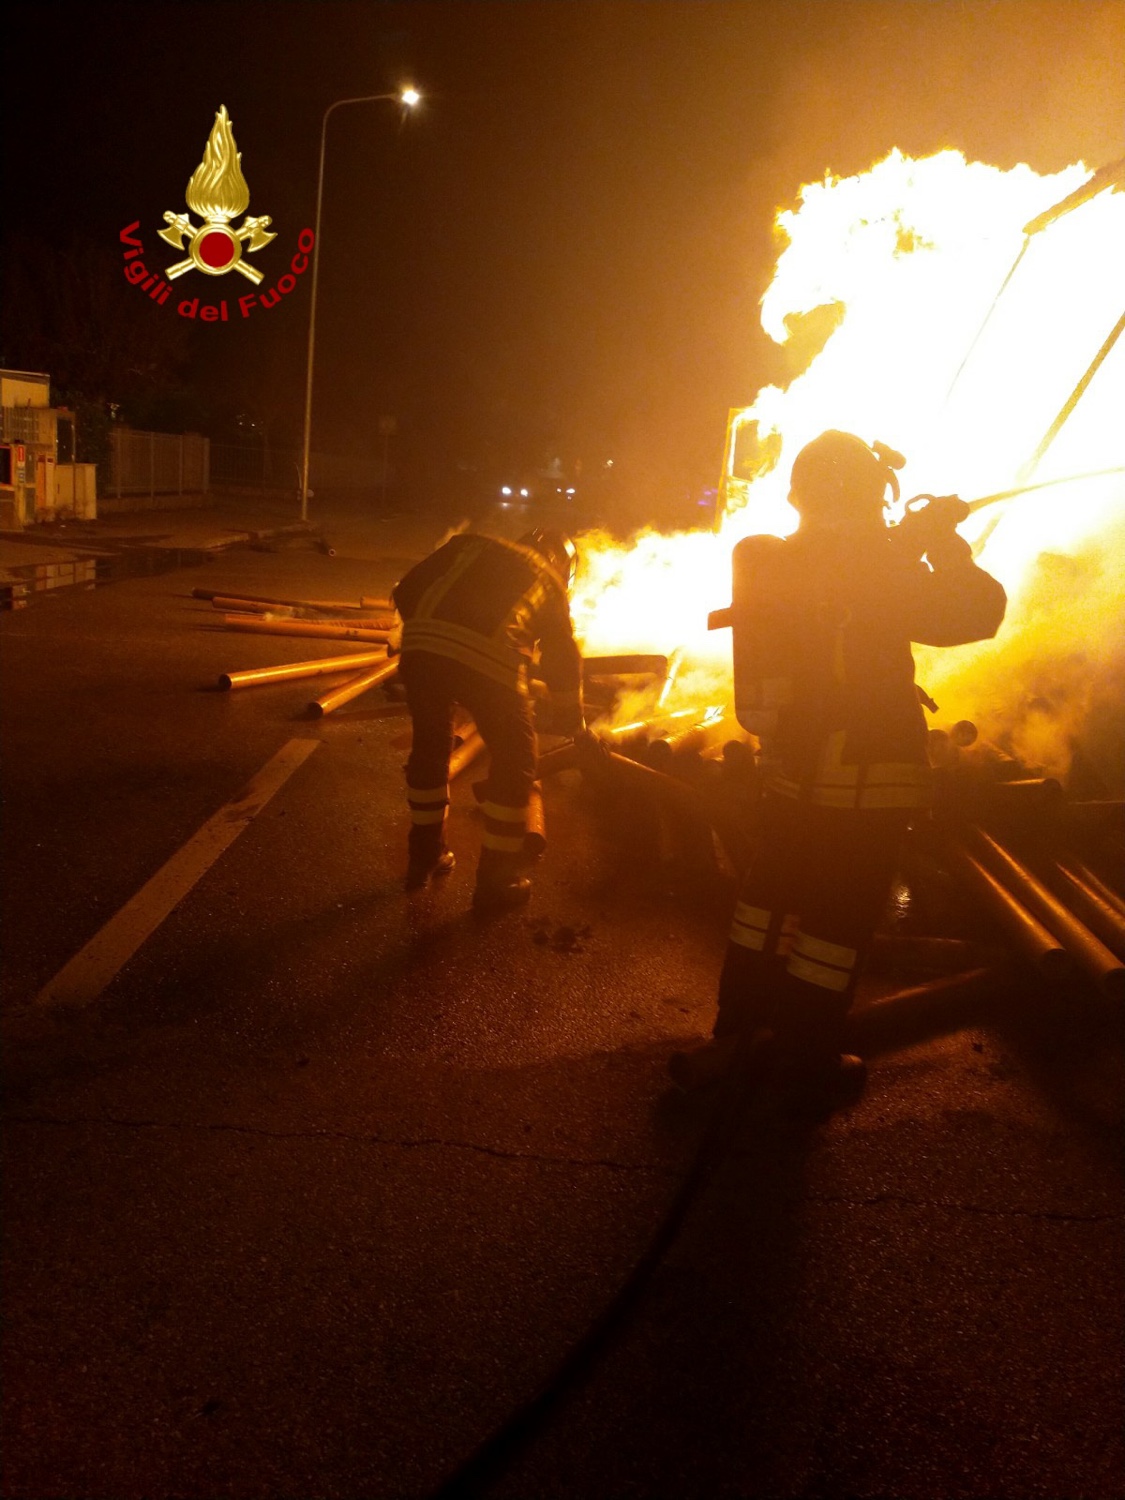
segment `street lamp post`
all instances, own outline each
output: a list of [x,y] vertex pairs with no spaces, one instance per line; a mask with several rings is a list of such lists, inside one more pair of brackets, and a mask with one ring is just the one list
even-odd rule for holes
[[307,359],[301,480],[301,521],[308,521],[310,443],[319,260],[320,252],[321,218],[327,123],[332,112],[342,106],[394,99],[408,109],[420,102],[420,95],[414,88],[404,88],[398,92],[356,97],[335,101],[325,110],[321,129],[317,187]]

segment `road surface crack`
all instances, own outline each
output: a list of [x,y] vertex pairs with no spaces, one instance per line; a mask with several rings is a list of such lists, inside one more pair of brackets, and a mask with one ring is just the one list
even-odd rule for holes
[[241,1135],[274,1140],[332,1140],[408,1150],[432,1148],[462,1150],[504,1160],[672,1176],[680,1175],[676,1168],[656,1163],[622,1161],[606,1157],[579,1157],[501,1148],[477,1142],[439,1137],[400,1138],[340,1130],[316,1129],[285,1131],[228,1123],[203,1123],[115,1117],[61,1117],[42,1115],[16,1115],[7,1117],[7,1123],[75,1128],[100,1126],[124,1129]]
[[949,1211],[988,1217],[1083,1223],[1115,1222],[1123,1216],[1119,1213],[1073,1213],[1042,1209],[996,1208],[984,1205],[944,1199],[931,1200],[898,1193],[886,1192],[857,1197],[829,1194],[809,1194],[806,1201],[824,1204],[835,1204],[847,1207],[866,1207],[888,1203],[923,1209],[944,1209]]

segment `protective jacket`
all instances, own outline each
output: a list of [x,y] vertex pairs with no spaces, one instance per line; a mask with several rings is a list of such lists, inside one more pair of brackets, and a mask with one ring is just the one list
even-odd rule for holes
[[733,556],[733,641],[736,714],[742,726],[761,737],[763,773],[772,791],[823,807],[859,810],[922,807],[931,796],[924,719],[915,684],[911,642],[946,647],[992,637],[1002,621],[1006,600],[1002,585],[974,564],[967,544],[954,534],[928,553],[932,567],[903,546],[893,530],[857,533],[808,527],[785,539],[758,535],[739,542]]
[[452,659],[525,697],[528,669],[538,649],[541,673],[552,693],[556,722],[582,729],[581,656],[573,632],[566,589],[562,579],[539,554],[518,544],[473,534],[458,534],[410,570],[392,593],[403,622],[402,654],[422,651]]

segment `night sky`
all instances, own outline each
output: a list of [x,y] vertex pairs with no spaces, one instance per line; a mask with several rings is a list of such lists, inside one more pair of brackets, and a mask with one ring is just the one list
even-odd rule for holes
[[[409,119],[391,102],[338,110],[330,127],[323,222],[314,447],[362,455],[376,452],[378,417],[394,414],[398,463],[420,485],[560,458],[592,467],[613,456],[623,471],[674,487],[716,479],[727,411],[784,370],[756,322],[775,253],[771,219],[805,181],[862,170],[895,146],[919,155],[952,145],[979,159],[1052,171],[1080,158],[1097,167],[1125,150],[1125,4],[1120,0],[700,0],[326,4],[21,5],[5,20],[5,228],[60,243],[96,238],[119,256],[118,230],[139,218],[147,262],[159,270],[175,257],[157,238],[165,209],[179,212],[220,103],[228,106],[250,191],[250,214],[270,214],[279,239],[250,260],[274,282],[314,214],[320,115],[333,99],[417,84],[426,101]],[[259,413],[279,445],[299,441],[310,276],[276,308],[226,326],[190,326],[184,380],[215,427],[241,404]],[[191,271],[173,292],[232,300],[252,288],[236,274],[213,280]],[[134,302],[118,266],[111,297]],[[163,324],[180,324],[171,304],[150,310]]]

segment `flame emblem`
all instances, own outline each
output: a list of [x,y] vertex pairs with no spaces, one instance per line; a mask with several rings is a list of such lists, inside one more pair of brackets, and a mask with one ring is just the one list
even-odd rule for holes
[[217,112],[202,160],[188,182],[185,196],[188,207],[204,221],[200,227],[193,223],[188,213],[163,213],[167,227],[159,232],[161,239],[181,251],[187,238],[187,256],[166,270],[165,276],[172,281],[194,267],[208,275],[222,275],[234,269],[257,285],[263,274],[242,260],[243,244],[250,253],[260,250],[277,236],[267,230],[272,221],[269,216],[245,216],[240,227],[232,227],[230,221],[247,210],[250,192],[241,168],[241,153],[237,150],[231,121],[224,105]]

